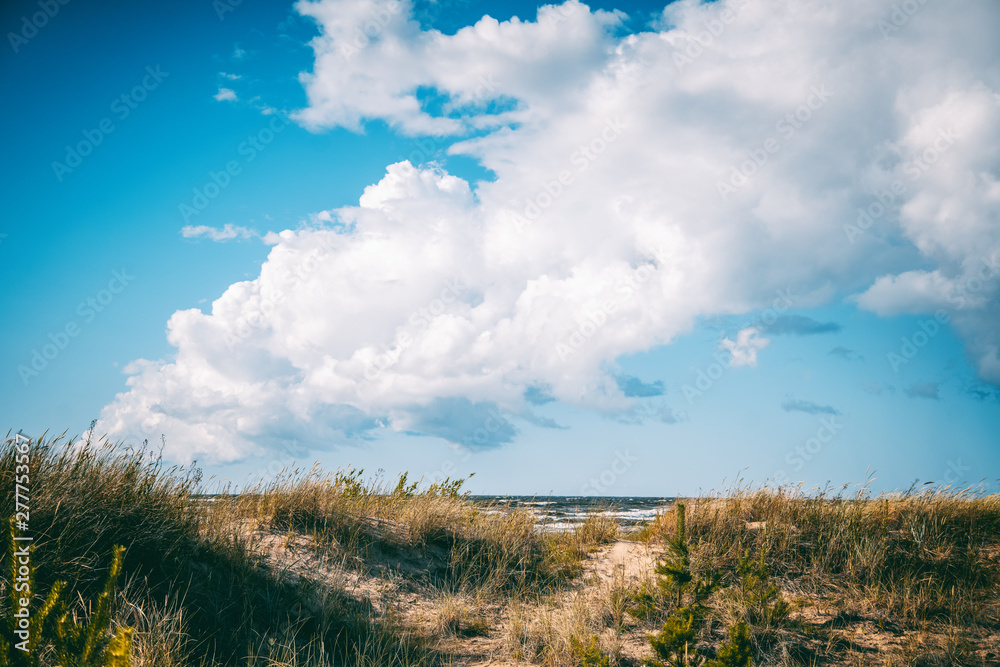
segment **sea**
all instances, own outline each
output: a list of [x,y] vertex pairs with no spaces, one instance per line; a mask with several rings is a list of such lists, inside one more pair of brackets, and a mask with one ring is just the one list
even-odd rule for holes
[[[482,507],[485,512],[498,513],[522,509],[534,514],[536,528],[545,531],[568,531],[583,523],[589,515],[597,513],[612,517],[623,528],[641,526],[653,519],[658,514],[670,510],[676,501],[676,497],[603,497],[581,496],[514,496],[470,495],[466,498]],[[201,502],[212,503],[218,498],[218,494],[203,494],[195,497]]]
[[571,530],[585,521],[588,515],[598,513],[613,517],[620,526],[627,528],[644,525],[658,514],[670,509],[677,499],[672,497],[600,497],[578,496],[470,496],[470,500],[484,507],[487,511],[500,512],[522,509],[530,512],[535,516],[537,528],[546,531],[562,531]]

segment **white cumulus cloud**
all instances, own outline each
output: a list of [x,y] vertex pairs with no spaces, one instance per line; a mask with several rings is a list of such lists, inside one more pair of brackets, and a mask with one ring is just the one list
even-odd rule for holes
[[233,101],[237,100],[237,95],[235,91],[231,89],[227,88],[220,88],[218,92],[213,96],[215,100],[220,101]]
[[725,338],[719,343],[719,348],[728,351],[732,356],[729,365],[735,367],[742,366],[757,366],[757,352],[771,343],[769,339],[759,337],[759,330],[753,326],[738,331],[735,341]]
[[[985,380],[1000,382],[997,280],[969,281],[1000,252],[1000,136],[1000,45],[993,34],[1000,6],[985,0],[954,8],[930,2],[887,38],[878,24],[892,15],[892,2],[771,0],[670,3],[650,30],[623,36],[621,14],[593,11],[576,1],[539,9],[537,21],[483,19],[450,35],[419,27],[408,4],[371,0],[301,0],[296,7],[320,27],[313,70],[301,76],[310,103],[294,117],[312,132],[381,120],[405,134],[436,136],[493,171],[496,180],[472,185],[432,165],[395,164],[352,205],[319,212],[303,228],[266,236],[273,248],[257,279],[233,284],[209,312],[179,310],[167,323],[174,358],[133,364],[128,389],[103,411],[101,427],[114,435],[167,432],[171,456],[231,460],[290,441],[362,437],[379,427],[438,436],[471,446],[496,446],[515,438],[519,421],[543,423],[524,396],[543,396],[602,411],[629,410],[637,398],[625,394],[616,379],[615,358],[668,343],[705,315],[745,313],[769,305],[778,289],[794,294],[799,309],[853,296],[861,306],[885,313],[920,310],[960,296],[968,297],[954,320]],[[752,327],[721,343],[739,365],[753,366],[766,341]]]
[[228,223],[221,228],[217,228],[204,225],[200,225],[194,226],[190,225],[184,226],[181,230],[181,235],[185,238],[207,238],[213,241],[219,242],[231,240],[238,238],[251,238],[259,235],[256,232],[247,228]]

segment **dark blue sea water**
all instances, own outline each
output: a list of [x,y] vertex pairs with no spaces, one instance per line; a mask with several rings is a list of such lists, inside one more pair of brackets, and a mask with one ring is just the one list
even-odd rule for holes
[[612,516],[624,527],[641,525],[653,518],[658,513],[671,508],[676,499],[668,497],[618,497],[602,498],[583,496],[549,496],[545,497],[513,496],[469,496],[469,499],[494,511],[504,511],[510,509],[524,509],[533,513],[536,517],[536,525],[545,530],[568,530],[583,522],[589,513],[600,512]]
[[[518,509],[527,510],[535,516],[537,527],[549,531],[569,530],[585,521],[588,515],[596,512],[614,517],[621,527],[641,526],[660,513],[670,509],[677,499],[672,497],[600,497],[580,496],[505,496],[471,495],[467,498],[490,512],[502,512]],[[218,496],[214,493],[196,496],[202,502],[213,503]]]

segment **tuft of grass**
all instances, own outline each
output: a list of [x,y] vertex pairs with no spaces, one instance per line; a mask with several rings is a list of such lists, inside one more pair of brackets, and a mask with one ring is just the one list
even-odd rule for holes
[[438,635],[457,637],[469,637],[486,636],[490,633],[491,623],[487,617],[461,596],[453,595],[446,595],[436,611],[435,630]]

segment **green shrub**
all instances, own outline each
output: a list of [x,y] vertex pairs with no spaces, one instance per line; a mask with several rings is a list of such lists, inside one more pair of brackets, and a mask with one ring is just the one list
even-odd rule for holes
[[[655,656],[648,664],[654,667],[685,667],[703,664],[702,660],[693,646],[695,638],[707,611],[704,604],[720,586],[720,577],[715,571],[701,577],[692,570],[690,551],[686,533],[686,509],[684,503],[677,503],[675,519],[675,536],[667,542],[667,555],[654,571],[662,577],[659,581],[662,597],[672,597],[677,608],[656,635],[649,635],[648,640]],[[737,585],[725,591],[725,595],[740,604],[752,621],[774,623],[788,616],[788,605],[781,599],[779,587],[770,581],[762,550],[760,560],[751,559],[747,550],[737,565]],[[715,659],[704,661],[704,667],[751,667],[749,626],[741,621],[730,627],[728,641],[721,646]],[[648,612],[655,608],[656,599],[643,589],[637,597],[639,612]]]
[[[55,582],[43,604],[26,618],[27,628],[20,627],[17,615],[21,609],[31,609],[21,605],[19,600],[24,593],[31,595],[35,589],[34,566],[32,562],[34,546],[28,547],[27,575],[19,575],[17,531],[12,517],[5,535],[6,548],[4,553],[9,565],[9,579],[7,583],[8,603],[3,624],[5,632],[0,638],[0,667],[35,667],[38,663],[38,649],[44,634],[47,619],[55,607],[66,582]],[[22,641],[16,642],[19,637]]]
[[736,608],[745,621],[751,624],[772,627],[787,618],[790,610],[788,605],[781,596],[780,587],[771,580],[769,569],[765,561],[765,556],[762,550],[757,560],[749,557],[749,550],[745,550],[737,564],[737,584],[725,591],[724,595]]
[[632,604],[628,610],[635,618],[645,621],[653,618],[659,613],[664,612],[664,598],[661,592],[657,590],[652,590],[647,586],[646,582],[642,582],[638,591],[632,595]]
[[[121,570],[124,547],[115,546],[111,567],[104,585],[93,606],[90,620],[80,625],[60,597],[67,582],[55,581],[42,606],[30,614],[26,636],[14,634],[21,631],[14,610],[23,608],[18,599],[21,593],[34,590],[34,567],[30,557],[33,547],[29,547],[28,564],[23,564],[16,555],[17,543],[14,521],[11,520],[7,538],[6,554],[10,567],[7,637],[23,637],[24,641],[12,645],[4,638],[0,638],[0,664],[4,667],[37,667],[39,651],[46,644],[53,647],[61,667],[127,667],[131,664],[132,628],[121,627],[111,634],[111,605]],[[54,624],[48,621],[58,605],[59,612]],[[28,584],[20,592],[14,582]],[[19,568],[27,567],[27,574],[19,573]]]
[[690,605],[700,606],[718,588],[720,579],[717,573],[711,572],[703,576],[692,571],[689,547],[686,534],[686,508],[684,503],[677,502],[675,513],[675,537],[667,542],[667,553],[662,561],[657,564],[655,572],[662,577],[658,582],[664,597],[673,597],[677,608],[684,606],[686,597]]
[[656,657],[645,663],[653,667],[692,667],[700,664],[699,657],[693,645],[702,619],[700,610],[693,607],[682,607],[674,612],[667,620],[658,634],[648,636],[649,643]]
[[603,653],[600,649],[597,636],[592,635],[589,640],[588,644],[584,645],[576,636],[570,636],[569,641],[572,651],[577,661],[578,667],[610,667],[610,661],[609,656]]
[[120,627],[106,640],[111,622],[111,602],[114,596],[125,549],[121,546],[115,546],[112,562],[103,590],[99,594],[90,619],[85,624],[79,624],[65,608],[55,623],[54,643],[61,667],[128,667],[131,663],[130,658],[133,628]]
[[746,623],[738,622],[729,628],[727,641],[719,649],[716,659],[706,661],[703,667],[752,667],[752,663],[749,628]]

